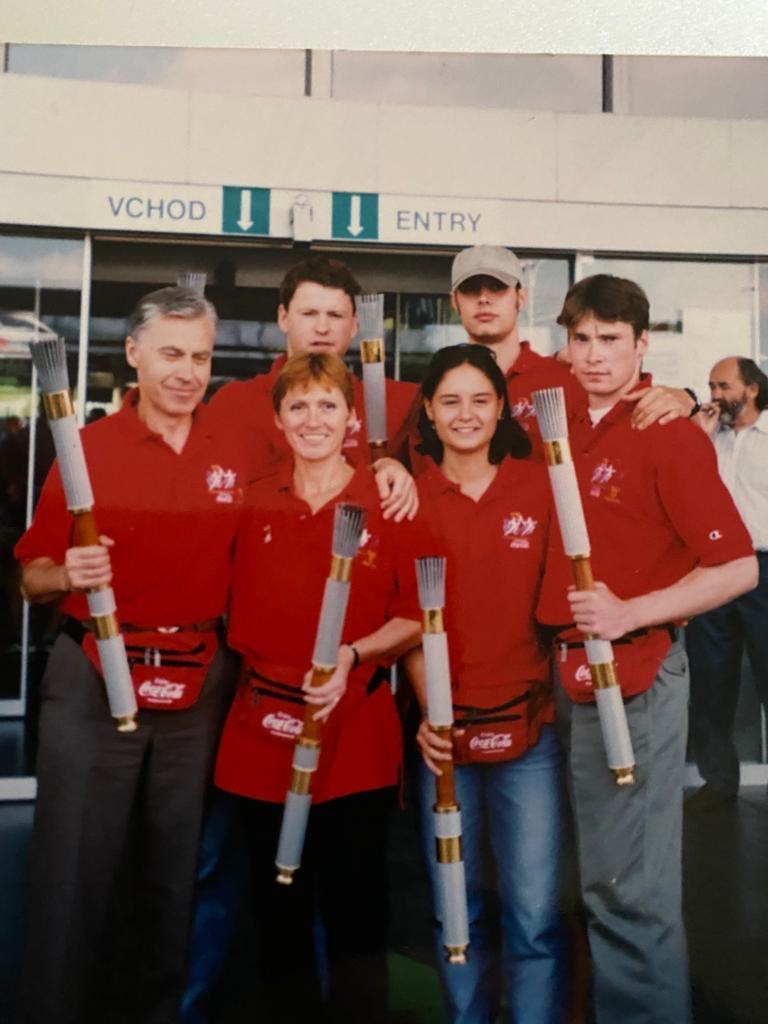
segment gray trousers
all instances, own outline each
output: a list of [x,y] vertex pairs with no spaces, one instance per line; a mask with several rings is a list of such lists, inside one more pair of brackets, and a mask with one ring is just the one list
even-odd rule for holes
[[618,787],[607,769],[596,707],[592,704],[573,704],[557,685],[558,718],[565,752],[567,785],[572,808],[580,892],[585,910],[592,963],[592,1021],[596,1024],[686,1024],[690,1019],[690,994],[686,946],[682,915],[682,803],[687,729],[688,669],[682,644],[674,643],[651,689],[625,702],[637,767],[636,785]]
[[200,828],[219,734],[234,685],[236,661],[231,653],[220,649],[211,665],[199,700],[186,711],[140,711],[138,731],[119,735],[108,711],[103,684],[80,647],[70,637],[61,635],[54,646],[42,686],[38,764],[38,792],[33,833],[27,953],[22,984],[21,1020],[27,1024],[85,1024],[117,1021],[135,1024],[172,1024],[177,1018],[194,890]]

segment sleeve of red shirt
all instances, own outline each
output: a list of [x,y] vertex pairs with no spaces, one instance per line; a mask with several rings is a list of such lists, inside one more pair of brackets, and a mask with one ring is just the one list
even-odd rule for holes
[[72,520],[67,508],[63,487],[56,461],[47,475],[36,509],[33,522],[17,543],[14,550],[15,557],[23,566],[35,559],[45,557],[50,558],[57,564],[63,564],[66,552],[71,540]]
[[394,561],[396,580],[396,588],[388,608],[389,618],[398,617],[421,621],[421,609],[419,604],[415,560],[419,557],[444,554],[443,550],[437,545],[425,521],[419,515],[414,522],[388,523],[389,541],[393,546],[395,554]]
[[697,556],[701,566],[715,566],[754,553],[751,539],[731,497],[719,474],[715,451],[710,439],[696,425],[680,420],[662,427],[654,449],[658,461],[657,482],[662,503],[679,535]]

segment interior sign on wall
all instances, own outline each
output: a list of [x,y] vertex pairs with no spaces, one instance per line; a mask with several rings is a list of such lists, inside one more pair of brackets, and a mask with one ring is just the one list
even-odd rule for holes
[[258,235],[270,235],[270,188],[224,186],[222,190],[222,232],[235,234]]
[[443,244],[471,245],[483,241],[488,226],[484,215],[487,211],[482,209],[479,203],[469,205],[459,199],[444,199],[429,197],[420,198],[393,195],[381,197],[382,221],[386,228],[382,233],[387,239],[405,242],[435,242]]
[[218,207],[215,190],[203,186],[118,182],[92,182],[91,187],[91,222],[93,226],[132,230],[209,233],[218,217]]

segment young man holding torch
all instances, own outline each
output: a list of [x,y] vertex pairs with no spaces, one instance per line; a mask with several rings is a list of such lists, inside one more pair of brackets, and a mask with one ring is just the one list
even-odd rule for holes
[[[137,372],[138,386],[120,411],[84,429],[81,438],[93,486],[101,543],[73,547],[70,520],[57,464],[48,475],[32,525],[17,546],[24,596],[32,602],[59,601],[66,616],[43,679],[37,771],[38,791],[33,840],[29,934],[22,1016],[25,1024],[69,1024],[76,1020],[111,1020],[110,1013],[131,1013],[145,1024],[161,1024],[176,1019],[193,898],[199,834],[219,733],[233,691],[235,663],[219,641],[230,581],[231,551],[245,481],[231,440],[215,433],[209,413],[200,404],[209,380],[217,316],[211,304],[188,288],[165,288],[143,297],[131,316],[125,356]],[[94,643],[98,623],[90,618],[83,594],[112,584],[139,704],[137,730],[118,733],[110,715]],[[129,907],[138,955],[126,958],[123,947]]]
[[[688,670],[676,625],[753,587],[757,577],[751,541],[719,476],[711,446],[700,430],[684,420],[640,432],[631,428],[632,407],[622,399],[651,382],[640,377],[641,360],[648,347],[648,299],[635,282],[599,274],[571,287],[558,320],[567,330],[572,372],[587,393],[588,406],[571,415],[571,444],[592,546],[596,590],[570,589],[571,571],[558,537],[551,543],[538,617],[555,631],[558,714],[566,750],[566,775],[572,806],[580,884],[592,957],[595,1024],[683,1024],[690,1019],[689,990],[681,904],[682,793],[687,725]],[[636,782],[618,787],[607,766],[580,633],[613,641],[636,764]]]

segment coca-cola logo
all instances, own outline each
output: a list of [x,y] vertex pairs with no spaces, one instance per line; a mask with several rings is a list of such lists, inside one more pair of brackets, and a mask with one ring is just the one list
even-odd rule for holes
[[579,666],[575,673],[574,680],[579,683],[591,684],[591,673],[588,665],[584,664]]
[[269,712],[262,720],[262,726],[268,731],[276,735],[290,737],[294,737],[300,734],[302,730],[302,721],[292,716],[285,712]]
[[173,703],[183,698],[186,687],[186,683],[174,682],[161,678],[156,678],[152,680],[145,680],[139,687],[138,693],[142,698],[160,703]]
[[471,750],[490,751],[505,750],[513,746],[511,733],[499,733],[485,732],[478,735],[473,736],[469,745]]

